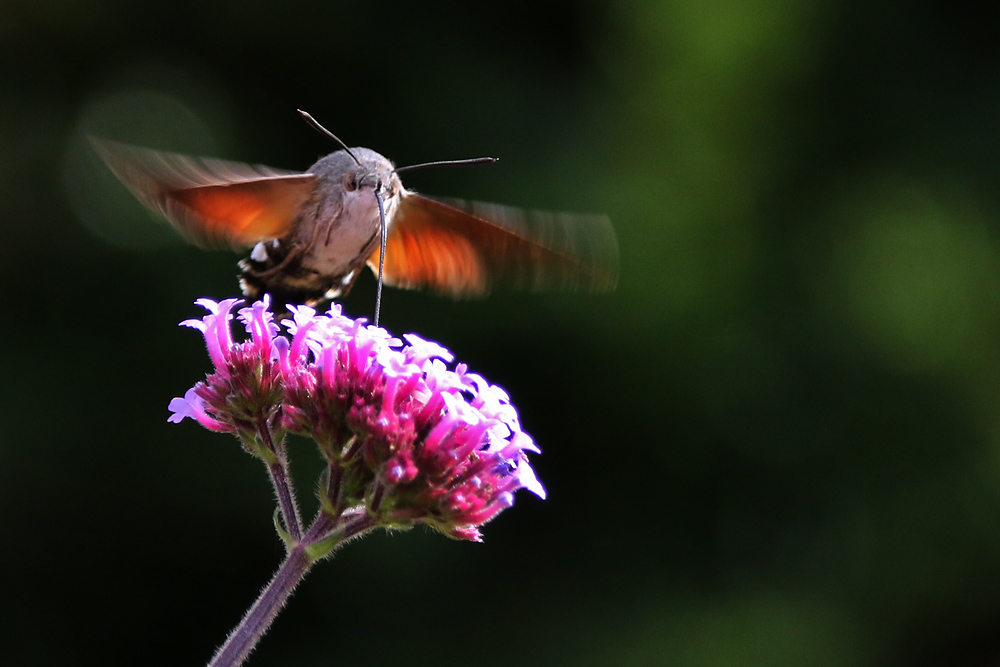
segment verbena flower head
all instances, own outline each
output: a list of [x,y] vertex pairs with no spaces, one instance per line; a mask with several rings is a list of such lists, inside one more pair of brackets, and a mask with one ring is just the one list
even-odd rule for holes
[[527,453],[540,451],[521,426],[507,394],[460,364],[451,369],[452,355],[446,348],[412,334],[404,335],[405,343],[384,330],[344,316],[337,304],[321,316],[309,307],[292,307],[292,318],[283,322],[287,335],[273,324],[266,299],[239,312],[251,339],[237,344],[230,335],[229,312],[236,301],[198,301],[211,313],[200,320],[181,323],[203,331],[216,371],[184,396],[171,401],[171,422],[190,417],[212,430],[240,433],[245,424],[265,419],[275,431],[289,431],[315,439],[337,481],[330,504],[348,508],[360,505],[383,526],[399,527],[422,523],[457,539],[481,540],[478,528],[513,503],[513,492],[523,487],[543,498],[546,494],[528,462]]
[[240,300],[228,299],[218,303],[208,299],[199,299],[196,303],[207,309],[210,313],[200,320],[185,320],[181,325],[198,329],[204,335],[209,355],[215,366],[215,372],[207,376],[205,382],[199,382],[182,397],[173,399],[168,408],[173,412],[168,421],[178,422],[185,417],[193,418],[210,430],[240,434],[254,434],[260,419],[269,419],[281,404],[282,398],[280,375],[275,362],[274,337],[278,330],[268,309],[269,299],[265,299],[239,311],[239,316],[251,338],[241,343],[234,342],[230,330],[231,310]]

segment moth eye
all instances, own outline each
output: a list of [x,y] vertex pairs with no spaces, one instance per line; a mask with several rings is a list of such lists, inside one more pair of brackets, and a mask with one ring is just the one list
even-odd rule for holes
[[355,174],[346,174],[343,181],[345,189],[348,191],[353,191],[357,189],[357,180]]

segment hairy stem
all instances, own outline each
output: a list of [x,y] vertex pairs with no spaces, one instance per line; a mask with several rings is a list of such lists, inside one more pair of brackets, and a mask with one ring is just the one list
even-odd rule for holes
[[296,543],[302,539],[301,521],[290,478],[287,473],[287,468],[283,461],[268,463],[268,469],[277,499],[285,528]]
[[207,667],[237,667],[243,663],[256,644],[266,631],[297,585],[308,571],[312,564],[307,555],[304,546],[298,545],[288,553],[286,559],[255,603],[251,607],[240,623],[231,633],[209,663]]
[[266,463],[278,503],[285,529],[296,543],[302,539],[301,518],[288,471],[286,454],[283,447],[280,452],[274,441],[270,427],[265,420],[261,419],[257,426],[257,430],[266,447],[274,456],[269,458]]
[[326,496],[329,501],[331,506],[337,510],[341,509],[341,493],[343,474],[343,470],[339,461],[334,461],[329,464],[326,487]]
[[308,548],[332,537],[334,533],[340,532],[334,545],[325,549],[323,557],[345,542],[373,529],[377,524],[377,520],[366,515],[355,516],[342,522],[340,517],[334,517],[320,513],[304,540],[289,551],[284,562],[241,621],[208,663],[208,667],[238,667],[243,664],[249,654],[267,630],[298,584],[316,561],[310,559]]

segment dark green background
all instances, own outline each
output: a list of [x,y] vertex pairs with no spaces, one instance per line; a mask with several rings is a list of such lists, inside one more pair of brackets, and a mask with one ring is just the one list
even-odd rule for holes
[[[175,324],[200,313],[193,299],[235,295],[235,256],[187,248],[134,202],[88,150],[88,133],[166,149],[302,169],[332,146],[297,119],[304,107],[349,143],[373,148],[400,163],[491,154],[502,158],[494,167],[413,173],[406,184],[423,192],[556,210],[607,212],[618,230],[623,261],[619,288],[612,296],[498,294],[482,302],[456,302],[396,290],[384,295],[384,324],[440,341],[511,395],[544,453],[535,463],[551,498],[520,497],[516,507],[485,528],[486,544],[457,543],[422,530],[356,542],[312,573],[252,658],[250,665],[776,665],[983,666],[1000,664],[1000,11],[965,9],[961,3],[788,0],[629,2],[386,3],[273,1],[3,0],[0,9],[0,258],[3,369],[0,387],[0,665],[198,665],[206,661],[282,558],[264,469],[228,437],[166,422],[167,404],[210,369],[199,335]],[[317,457],[303,441],[291,447],[303,494],[310,497]],[[344,306],[354,316],[371,314],[374,281],[366,275]]]

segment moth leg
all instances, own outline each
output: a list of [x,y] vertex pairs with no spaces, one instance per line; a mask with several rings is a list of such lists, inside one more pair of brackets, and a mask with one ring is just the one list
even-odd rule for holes
[[293,247],[287,254],[280,263],[267,269],[259,270],[248,267],[244,270],[248,273],[256,278],[264,279],[282,271],[295,259],[299,257],[302,253],[301,247]]
[[362,271],[360,269],[356,269],[347,277],[338,289],[339,294],[336,296],[347,296],[350,292],[360,276]]
[[249,272],[257,278],[266,278],[282,271],[289,266],[292,261],[305,255],[314,247],[318,239],[319,233],[319,226],[317,225],[309,242],[304,248],[300,246],[294,245],[281,262],[274,266],[262,271],[252,270]]

